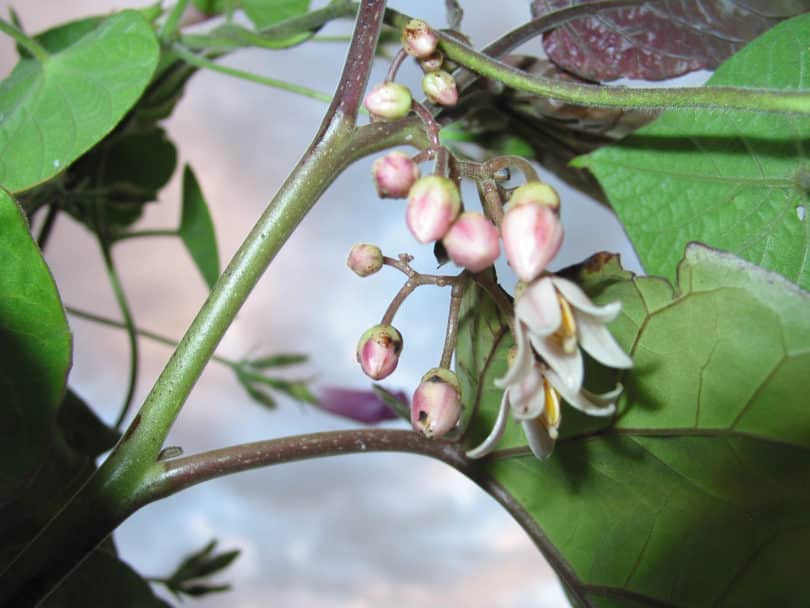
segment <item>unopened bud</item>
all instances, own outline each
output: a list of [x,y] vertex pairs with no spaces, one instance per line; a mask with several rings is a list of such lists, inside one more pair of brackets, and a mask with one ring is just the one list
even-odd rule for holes
[[435,72],[441,70],[444,63],[445,58],[442,52],[438,50],[418,62],[425,73]]
[[560,206],[560,199],[556,190],[551,186],[543,182],[537,181],[530,181],[517,188],[512,194],[509,200],[509,204],[510,208],[531,203],[550,207],[555,210],[558,210]]
[[427,57],[434,53],[437,47],[439,39],[438,35],[426,22],[416,19],[411,19],[402,31],[402,45],[405,51],[410,55],[420,59]]
[[396,120],[405,117],[410,111],[412,100],[411,94],[409,89],[403,85],[393,82],[384,82],[373,87],[367,95],[365,99],[365,106],[373,118],[384,120]]
[[380,248],[372,244],[358,243],[351,247],[347,261],[347,266],[358,276],[365,277],[375,273],[381,269],[383,264],[383,256]]
[[383,157],[376,159],[372,167],[372,173],[378,194],[382,198],[405,198],[413,184],[419,177],[420,173],[418,165],[405,153],[397,151],[393,151]]
[[422,81],[422,87],[424,92],[432,103],[444,106],[452,106],[456,104],[458,100],[458,93],[455,81],[450,73],[442,70],[425,74]]
[[501,229],[506,255],[511,266],[522,281],[530,282],[540,275],[559,250],[563,236],[563,228],[556,211],[550,207],[534,204],[525,204],[509,208],[502,221]]
[[366,375],[375,380],[380,380],[390,375],[396,369],[403,344],[402,336],[394,327],[389,325],[379,324],[366,331],[359,340],[357,348],[357,359]]
[[406,224],[418,242],[425,243],[440,239],[445,236],[451,225],[458,215],[461,207],[461,201],[458,189],[453,181],[445,177],[437,175],[431,175],[420,178],[416,181],[409,192],[406,219]]
[[480,213],[476,212],[465,212],[460,215],[450,228],[442,241],[451,260],[458,265],[472,272],[479,272],[492,265],[500,254],[499,237],[498,231],[494,224]]
[[429,438],[437,438],[443,436],[457,424],[461,413],[461,394],[459,382],[455,374],[446,368],[433,368],[424,375],[413,396],[411,408],[411,421],[414,428]]

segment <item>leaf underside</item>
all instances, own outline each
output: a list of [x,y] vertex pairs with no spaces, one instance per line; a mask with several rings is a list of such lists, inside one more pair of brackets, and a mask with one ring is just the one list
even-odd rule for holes
[[[663,80],[701,69],[713,69],[749,41],[771,28],[783,19],[810,10],[810,3],[806,0],[666,0],[655,2],[645,2],[631,8],[603,10],[593,16],[568,23],[544,35],[543,45],[548,57],[564,70],[593,81],[611,81],[622,77],[649,80]],[[590,4],[599,0],[533,0],[531,7],[535,18],[566,7]]]
[[[806,216],[810,186],[810,121],[793,116],[734,111],[722,112],[680,111],[665,113],[657,120],[620,143],[579,159],[576,164],[589,168],[597,177],[624,226],[647,272],[672,279],[679,254],[688,242],[697,241],[732,252],[759,265],[778,272],[807,289],[810,285],[810,221]],[[722,65],[709,82],[713,85],[726,85],[810,90],[810,14],[780,24]]]
[[[810,534],[810,489],[805,482],[810,472],[810,418],[804,386],[810,363],[810,295],[784,279],[727,254],[693,244],[680,265],[676,289],[659,278],[636,277],[621,270],[615,257],[604,254],[569,272],[599,304],[621,299],[624,312],[610,327],[620,344],[633,354],[636,367],[622,378],[591,365],[586,378],[592,389],[603,390],[619,380],[626,386],[615,420],[590,419],[564,406],[561,438],[551,458],[538,462],[530,453],[519,426],[512,421],[496,451],[480,465],[479,474],[529,532],[555,568],[575,603],[599,606],[682,606],[807,605],[803,556]],[[464,441],[478,444],[493,424],[502,394],[491,383],[506,370],[506,355],[512,343],[490,299],[472,288],[463,303],[458,372],[470,407],[476,411]]]

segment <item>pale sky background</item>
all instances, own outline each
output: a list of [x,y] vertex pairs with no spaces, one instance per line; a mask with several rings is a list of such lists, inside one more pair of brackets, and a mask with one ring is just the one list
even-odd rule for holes
[[[188,606],[364,608],[374,606],[552,607],[568,605],[551,571],[524,531],[487,495],[446,465],[416,456],[372,454],[306,461],[219,479],[140,510],[115,533],[121,555],[144,575],[167,575],[182,555],[218,537],[222,549],[239,548],[243,554],[222,578],[235,585],[232,593],[184,602]],[[343,264],[352,242],[377,242],[386,254],[413,253],[417,269],[432,270],[431,247],[416,245],[404,224],[404,201],[378,201],[369,176],[370,159],[354,165],[329,190],[274,262],[225,338],[218,352],[233,358],[264,352],[306,352],[313,358],[301,375],[313,374],[323,383],[366,388],[368,382],[353,359],[357,336],[377,321],[403,280],[390,268],[368,279],[358,279]],[[325,104],[213,73],[199,73],[166,127],[180,148],[179,162],[193,165],[211,207],[224,265],[306,146],[320,123]],[[167,442],[189,453],[271,437],[357,426],[287,400],[271,413],[250,401],[228,371],[212,363],[193,392]],[[139,326],[179,338],[206,296],[206,288],[177,239],[138,239],[116,246],[114,253]],[[124,395],[128,354],[125,333],[71,318],[76,348],[70,383],[107,421],[113,421]],[[61,216],[46,255],[66,304],[119,318],[94,240],[83,227]],[[449,290],[424,287],[405,303],[396,320],[406,344],[397,372],[386,381],[390,387],[412,391],[422,374],[439,360]],[[332,92],[345,56],[345,44],[309,44],[286,51],[242,51],[225,60],[229,65]],[[608,212],[578,193],[563,189],[563,214],[567,239],[554,267],[572,264],[599,250],[620,251],[628,267],[638,268],[621,228]],[[71,18],[149,2],[113,0],[0,0],[3,14],[12,4],[30,33]],[[530,9],[526,0],[510,0],[496,4],[467,1],[464,28],[478,47],[528,19]],[[150,205],[138,229],[175,227],[179,216],[179,171],[157,204]],[[171,351],[144,339],[141,343],[142,369],[136,403],[142,401]],[[443,27],[443,2],[423,0],[390,4]],[[12,45],[4,38],[0,42],[0,74],[7,75],[16,60]],[[347,20],[327,27],[323,34],[348,33],[352,25]],[[510,290],[514,279],[501,261],[498,272]],[[381,80],[386,66],[380,61],[370,82]],[[407,66],[405,81],[415,85],[416,68]],[[478,208],[474,196],[467,192],[468,207]]]

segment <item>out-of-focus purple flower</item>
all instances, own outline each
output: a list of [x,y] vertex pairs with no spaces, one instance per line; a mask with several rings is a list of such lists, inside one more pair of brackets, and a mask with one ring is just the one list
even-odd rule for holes
[[[326,386],[319,389],[319,407],[334,414],[360,422],[368,424],[374,424],[382,421],[399,418],[397,414],[387,406],[380,396],[372,390],[346,388],[337,386]],[[407,406],[408,402],[407,394],[402,391],[392,391],[391,394],[401,401]]]

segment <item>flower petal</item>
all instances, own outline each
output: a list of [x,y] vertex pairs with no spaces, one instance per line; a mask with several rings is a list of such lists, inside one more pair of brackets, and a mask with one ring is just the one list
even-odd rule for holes
[[607,406],[615,403],[623,391],[623,385],[619,382],[614,389],[604,393],[595,393],[583,388],[582,391],[583,395],[590,401],[598,405]]
[[525,325],[516,319],[516,337],[515,335],[517,350],[516,355],[512,363],[505,376],[494,381],[495,386],[499,388],[505,389],[509,386],[518,382],[524,377],[529,374],[534,366],[534,355],[530,347],[527,342],[528,330]]
[[466,457],[473,459],[478,459],[483,457],[492,452],[502,437],[506,427],[508,408],[508,392],[504,391],[495,423],[489,434],[480,445],[466,452]]
[[539,369],[535,365],[527,375],[518,382],[513,384],[508,387],[510,405],[513,417],[517,420],[522,420],[535,418],[543,413],[545,406],[545,392],[543,389],[543,377]]
[[524,322],[532,333],[541,336],[546,336],[555,332],[561,324],[561,311],[554,285],[548,277],[542,277],[526,286],[515,304],[515,312],[518,319]]
[[612,321],[619,313],[621,309],[621,303],[617,301],[613,302],[601,307],[594,304],[583,290],[577,285],[571,281],[552,275],[551,280],[556,288],[565,299],[576,309],[598,319],[604,323]]
[[530,448],[532,452],[537,458],[542,460],[546,458],[552,453],[556,440],[552,438],[548,430],[539,418],[530,420],[522,421],[522,427]]
[[613,415],[615,411],[615,403],[611,402],[606,403],[604,397],[611,396],[619,397],[615,390],[600,396],[596,396],[595,402],[588,399],[588,395],[594,395],[584,390],[572,391],[568,385],[552,370],[550,369],[545,372],[547,378],[552,385],[560,394],[567,403],[576,409],[593,416],[604,417]]
[[565,352],[557,340],[552,338],[546,339],[529,334],[530,340],[533,347],[548,365],[552,369],[566,382],[571,391],[578,392],[582,386],[584,371],[582,355],[580,349],[576,348],[571,352]]
[[591,356],[599,362],[609,367],[624,369],[633,368],[633,361],[618,344],[610,332],[604,324],[590,315],[574,312],[575,320],[577,324],[580,344]]

